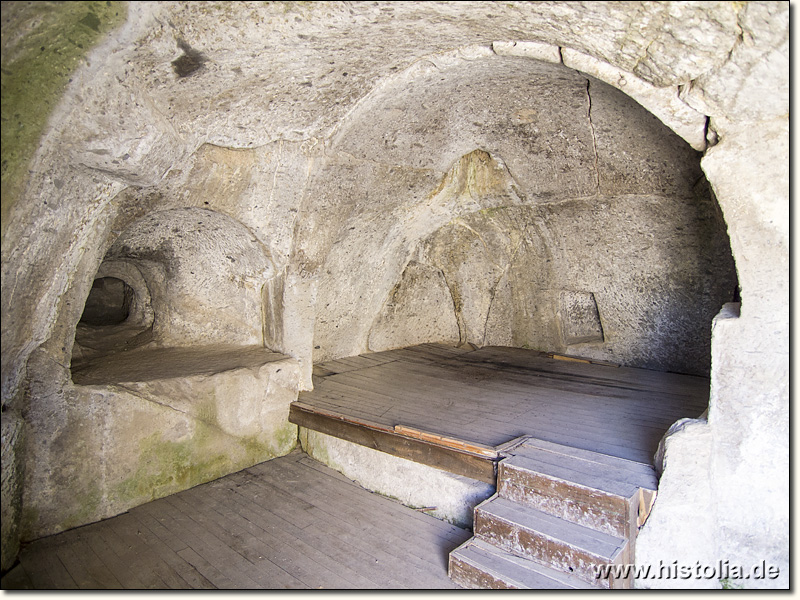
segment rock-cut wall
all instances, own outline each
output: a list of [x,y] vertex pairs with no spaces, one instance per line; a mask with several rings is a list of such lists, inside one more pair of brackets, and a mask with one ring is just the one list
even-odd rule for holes
[[[745,582],[749,586],[788,586],[788,210],[788,2],[510,2],[340,3],[336,2],[2,3],[3,131],[2,295],[3,569],[12,565],[19,542],[113,514],[124,506],[287,451],[295,444],[285,405],[311,384],[312,362],[424,341],[512,345],[598,358],[629,365],[711,375],[708,418],[684,424],[668,438],[658,500],[637,546],[637,562],[768,562],[780,568],[780,578]],[[80,323],[94,280],[119,278],[133,298],[126,328],[111,335]],[[80,379],[121,369],[120,350],[173,360],[154,363],[161,383]],[[203,374],[181,358],[199,348],[223,348],[219,374]],[[253,351],[276,359],[262,369],[227,361]],[[682,584],[717,588],[727,582],[700,578]],[[669,580],[646,580],[642,587],[675,587]],[[120,487],[125,472],[142,476]],[[104,351],[108,363],[90,365]]]

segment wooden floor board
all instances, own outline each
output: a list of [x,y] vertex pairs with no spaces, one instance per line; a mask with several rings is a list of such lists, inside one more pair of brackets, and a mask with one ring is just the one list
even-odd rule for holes
[[166,517],[158,513],[158,511],[152,512],[153,504],[149,503],[144,505],[131,509],[130,513],[145,527],[158,538],[161,543],[165,545],[172,551],[176,553],[181,550],[187,547],[186,542],[178,537],[164,525]]
[[66,568],[72,578],[80,589],[104,589],[101,582],[104,578],[97,579],[95,570],[84,558],[84,550],[79,540],[76,540],[68,546],[63,546],[57,550],[57,555]]
[[[302,493],[304,499],[313,501],[311,510],[304,508],[306,516],[315,516],[313,527],[306,527],[305,531],[330,533],[338,529],[341,535],[335,536],[327,535],[326,539],[333,543],[336,550],[346,556],[350,567],[367,576],[372,580],[375,586],[382,586],[383,582],[392,581],[391,586],[405,587],[395,582],[391,573],[386,573],[385,569],[391,564],[383,548],[381,539],[374,530],[365,531],[363,519],[351,510],[353,498],[346,505],[342,503],[341,496],[336,493],[337,488],[343,488],[342,484],[333,485],[326,479],[320,480],[313,491],[300,492],[292,480],[303,480],[302,473],[285,469],[279,464],[273,472],[272,482],[259,481],[258,486],[273,486],[282,492],[281,496],[289,503],[295,502],[296,496]],[[373,554],[378,558],[378,563],[363,553],[362,544],[368,544]],[[372,512],[375,508],[370,506],[368,510],[361,511],[361,515]],[[338,521],[333,529],[332,521]]]
[[449,589],[457,587],[447,576],[446,558],[449,552],[466,540],[471,533],[405,507],[393,500],[372,493],[297,450],[287,456],[263,463],[213,482],[131,509],[128,513],[24,545],[15,577],[3,577],[4,585],[15,581],[17,588],[52,589],[270,589],[295,588],[358,589]]
[[[327,536],[311,528],[301,529],[268,511],[262,506],[249,499],[247,495],[231,490],[232,495],[230,499],[231,505],[236,507],[236,512],[255,526],[257,535],[259,530],[264,532],[272,538],[288,545],[294,545],[309,560],[320,565],[329,571],[333,571],[346,581],[349,589],[372,589],[378,584],[365,576],[357,569],[338,561],[340,549],[327,541]],[[311,582],[311,587],[318,587],[315,577]]]
[[[356,519],[360,519],[381,533],[389,533],[394,542],[409,545],[421,544],[433,550],[433,546],[440,547],[443,542],[458,543],[462,538],[454,533],[462,534],[462,530],[453,527],[445,528],[437,527],[423,515],[411,513],[410,516],[419,521],[419,526],[412,531],[407,526],[408,514],[401,515],[392,509],[393,505],[380,495],[375,494],[371,496],[370,510],[366,511],[359,510],[354,500],[364,494],[362,490],[330,481],[328,485],[317,490],[317,506],[328,513],[341,514],[350,514]],[[410,559],[417,562],[412,552]],[[295,468],[304,468],[299,463]]]
[[173,577],[165,574],[159,563],[158,568],[150,568],[145,555],[148,550],[147,541],[153,534],[146,528],[132,515],[128,513],[119,516],[112,524],[107,521],[105,523],[107,527],[116,537],[117,542],[114,546],[121,560],[125,562],[130,570],[136,573],[136,577],[140,580],[142,589],[166,589],[170,587],[168,581]]
[[[192,540],[189,546],[210,563],[214,565],[226,565],[225,575],[233,582],[233,587],[237,589],[258,589],[266,586],[271,587],[270,582],[274,572],[265,575],[244,557],[239,553],[237,548],[232,547],[223,539],[216,536],[219,531],[210,529],[208,523],[201,523],[202,516],[198,516],[196,509],[186,506],[179,497],[175,495],[166,497],[177,523],[186,534],[190,535]],[[275,587],[284,588],[286,583],[279,579]]]
[[[629,413],[634,417],[642,415],[661,415],[674,404],[674,399],[664,392],[653,392],[643,395],[641,391],[628,388],[621,390],[605,385],[590,384],[583,382],[568,383],[561,381],[554,381],[546,377],[533,377],[511,371],[502,372],[500,378],[494,372],[491,379],[466,380],[470,386],[453,386],[452,382],[465,382],[465,375],[459,372],[433,368],[425,364],[426,372],[414,372],[413,366],[401,363],[386,366],[380,369],[371,369],[329,379],[338,383],[359,382],[350,384],[384,396],[394,397],[388,389],[390,384],[400,382],[395,393],[412,398],[420,398],[420,391],[427,405],[437,405],[437,394],[448,393],[466,394],[468,398],[479,400],[485,405],[494,404],[500,409],[507,408],[515,395],[518,402],[533,397],[543,401],[553,399],[568,399],[581,395],[581,403],[574,403],[578,411],[584,406],[612,409],[621,405],[637,404],[637,411]],[[681,399],[681,408],[688,403]],[[504,399],[497,398],[500,393]]]
[[[155,502],[137,508],[143,508],[153,516],[157,516],[160,523],[174,535],[186,543],[185,547],[176,551],[177,555],[188,563],[215,587],[221,589],[245,589],[256,584],[253,580],[241,583],[242,575],[234,566],[223,561],[229,556],[221,555],[213,545],[208,543],[207,538],[201,531],[198,537],[198,531],[189,517],[180,513],[165,497]],[[216,568],[218,564],[224,563],[226,567],[225,571]]]
[[[242,583],[249,587],[254,587],[274,589],[300,589],[309,587],[277,564],[251,550],[246,543],[247,538],[240,537],[230,530],[215,511],[213,515],[198,501],[188,502],[197,495],[183,494],[171,496],[170,500],[177,509],[190,516],[191,520],[204,530],[211,541],[208,545],[220,554],[220,560],[226,561],[243,575]],[[206,490],[204,494],[208,495],[210,491]]]
[[121,560],[115,549],[113,544],[108,541],[113,540],[113,536],[107,529],[106,524],[102,522],[95,528],[83,529],[82,534],[85,550],[94,552],[109,570],[117,581],[118,586],[108,586],[108,589],[140,589],[144,587],[135,570],[129,568],[129,564]]
[[315,390],[301,394],[300,400],[304,405],[375,423],[386,428],[402,425],[485,445],[496,446],[521,435],[535,435],[543,439],[632,460],[650,462],[660,439],[672,423],[684,417],[697,418],[708,406],[708,380],[698,377],[620,367],[555,360],[539,352],[510,348],[452,349],[442,345],[424,345],[390,351],[394,360],[371,367],[315,378]]
[[[691,385],[684,383],[687,376],[649,371],[641,369],[616,369],[609,367],[593,365],[576,365],[537,356],[527,362],[513,360],[522,353],[531,352],[518,349],[504,349],[497,351],[485,360],[476,360],[474,356],[479,355],[486,349],[463,355],[456,361],[449,363],[450,368],[442,370],[442,377],[456,378],[469,377],[476,380],[488,377],[493,372],[501,371],[505,378],[533,377],[561,385],[600,385],[609,389],[613,389],[661,393],[682,394],[707,388],[709,380],[697,377],[690,377]],[[417,365],[418,370],[433,366],[438,367],[443,366],[430,363]],[[496,362],[486,362],[493,356]]]
[[[154,554],[160,563],[152,567],[169,589],[217,589],[214,585],[201,574],[190,564],[183,559],[165,542],[163,532],[159,535],[156,531],[167,531],[159,522],[143,512],[134,509],[130,514],[134,517],[141,528],[147,532],[144,541],[147,548],[143,552],[147,554]],[[140,570],[147,572],[148,567],[144,564]],[[186,548],[185,544],[181,544],[180,549]],[[130,589],[127,584],[125,589]]]
[[352,587],[353,583],[320,563],[317,551],[292,535],[281,535],[281,530],[273,527],[267,531],[259,527],[257,523],[247,518],[235,509],[236,505],[230,496],[237,493],[233,490],[219,486],[214,490],[213,496],[204,489],[191,489],[193,499],[208,509],[220,513],[220,525],[242,540],[243,548],[265,558],[278,565],[311,588],[346,589]]
[[36,546],[24,548],[20,554],[20,561],[26,570],[28,577],[35,589],[57,589],[66,590],[79,589],[78,585],[65,567],[58,555],[57,550],[58,545],[52,543],[52,538],[45,538]]
[[[531,410],[523,406],[506,411],[502,402],[498,402],[495,410],[484,408],[483,411],[474,411],[471,416],[463,411],[454,416],[449,407],[441,407],[447,417],[443,419],[435,417],[435,402],[419,403],[428,406],[429,414],[421,414],[413,409],[416,403],[401,410],[398,405],[392,405],[380,414],[360,403],[356,407],[351,404],[350,411],[344,411],[346,406],[338,406],[339,412],[349,412],[355,416],[381,420],[387,425],[400,424],[423,427],[427,424],[437,423],[442,432],[457,436],[460,431],[473,430],[471,441],[490,441],[495,445],[526,433],[523,426],[528,420],[520,417],[531,416]],[[560,402],[552,400],[538,404],[531,402],[532,406],[543,412],[535,416],[537,423],[589,434],[603,435],[602,427],[612,426],[618,416],[625,417],[624,426],[614,435],[618,439],[638,439],[637,433],[628,433],[633,427],[656,429],[658,434],[663,433],[663,428],[638,418],[634,414],[622,412],[615,407],[613,411],[603,411],[602,407],[584,408],[566,405],[567,400]],[[346,384],[334,383],[338,389],[346,389]],[[355,402],[359,396],[354,393],[350,398]],[[323,400],[318,406],[330,408]],[[411,404],[407,395],[405,401]],[[609,418],[612,424],[606,423]]]
[[200,573],[206,579],[212,583],[216,589],[224,590],[237,589],[242,589],[243,586],[228,577],[223,570],[228,571],[221,564],[219,569],[190,547],[187,547],[177,552],[178,556],[189,564]]
[[[365,510],[354,500],[365,491],[342,485],[332,478],[315,489],[315,509],[320,518],[318,525],[325,527],[333,519],[345,519],[356,524],[356,529],[370,531],[368,538],[358,535],[359,539],[368,540],[376,555],[392,563],[405,562],[420,574],[420,584],[434,585],[442,569],[446,569],[446,552],[441,552],[442,546],[454,548],[465,539],[463,532],[454,539],[446,539],[438,529],[422,526],[431,519],[421,520],[419,525],[409,530],[407,514],[399,515],[393,509],[394,503],[378,495],[372,495],[369,510]],[[435,564],[427,557],[423,560],[414,553],[420,549],[440,554]],[[288,468],[289,472],[283,475],[297,475],[304,465],[296,464]],[[381,551],[375,552],[375,547]]]

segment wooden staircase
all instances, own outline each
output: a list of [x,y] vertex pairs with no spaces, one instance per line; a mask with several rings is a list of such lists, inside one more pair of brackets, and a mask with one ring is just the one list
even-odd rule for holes
[[648,515],[656,494],[657,479],[653,466],[530,438],[514,449],[499,464],[496,494],[476,507],[474,514],[474,537],[453,551],[449,559],[449,574],[452,580],[466,588],[493,589],[630,588],[631,578],[596,578],[596,565],[620,565],[633,563],[636,534]]

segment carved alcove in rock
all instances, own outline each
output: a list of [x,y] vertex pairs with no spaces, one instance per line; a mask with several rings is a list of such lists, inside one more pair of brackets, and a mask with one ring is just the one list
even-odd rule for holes
[[130,316],[130,305],[134,298],[133,289],[122,280],[107,276],[95,279],[83,313],[80,322],[92,325],[114,325],[124,322]]
[[[566,353],[638,367],[703,375],[709,374],[711,320],[734,295],[737,282],[725,226],[694,149],[630,97],[600,81],[562,65],[516,56],[499,56],[475,50],[398,75],[362,102],[332,143],[340,157],[358,157],[358,181],[336,207],[325,233],[333,238],[323,271],[315,335],[316,359],[390,349],[423,342],[511,346]],[[352,164],[330,160],[315,184],[324,191],[354,176]],[[318,237],[308,242],[310,255],[320,242]],[[364,196],[384,198],[382,202],[364,202]]]
[[[736,293],[737,279],[725,225],[694,148],[631,97],[593,77],[553,61],[494,53],[484,48],[467,48],[432,58],[392,77],[367,96],[339,129],[324,164],[310,184],[310,198],[336,198],[313,206],[323,227],[299,242],[308,263],[321,262],[314,336],[314,362],[432,342],[467,347],[506,346],[558,353],[634,367],[707,376],[710,370],[711,320]],[[309,428],[300,430],[305,450],[374,490],[408,500],[414,506],[440,506],[439,516],[470,525],[472,506],[492,489],[341,440]],[[699,148],[706,141],[687,136]]]
[[[69,414],[67,427],[51,433],[62,462],[77,468],[64,467],[50,494],[42,494],[38,501],[53,507],[35,526],[59,530],[160,497],[287,452],[294,444],[297,429],[286,421],[289,402],[296,398],[297,366],[293,360],[264,346],[262,288],[275,276],[269,252],[243,224],[230,216],[208,209],[187,207],[154,211],[130,223],[109,247],[98,269],[80,321],[76,324],[71,366],[73,407]],[[52,448],[45,443],[33,454],[48,455]],[[46,437],[46,426],[35,432]]]

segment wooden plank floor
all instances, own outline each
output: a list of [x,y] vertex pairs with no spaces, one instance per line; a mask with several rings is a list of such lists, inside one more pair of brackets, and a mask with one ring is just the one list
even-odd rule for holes
[[132,509],[128,513],[33,542],[22,549],[20,563],[3,578],[3,589],[320,589],[444,589],[457,587],[447,576],[448,553],[469,538],[471,533],[370,492],[299,451],[194,488]]
[[390,427],[402,425],[494,447],[522,435],[532,435],[540,439],[650,464],[662,436],[674,421],[686,417],[698,418],[708,405],[709,382],[707,378],[630,368],[556,360],[540,352],[515,348],[495,347],[459,349],[436,343],[336,360],[315,366],[314,391],[301,393],[299,400],[305,405]]

